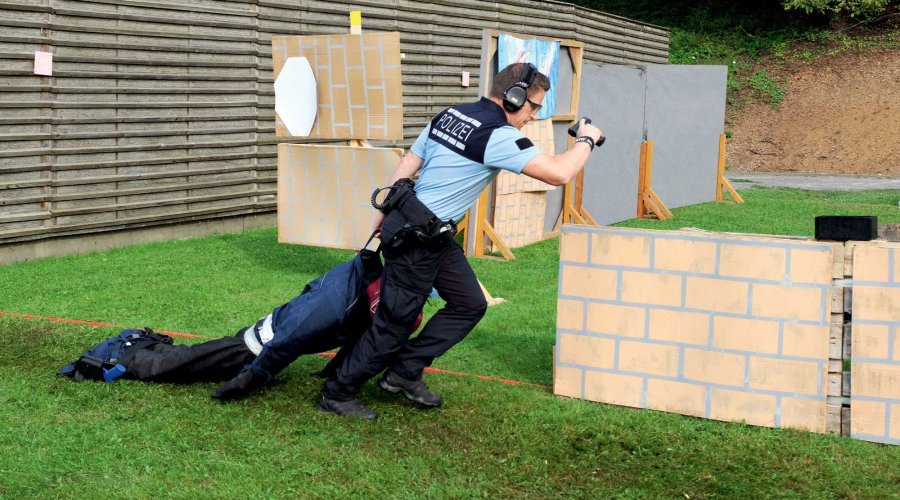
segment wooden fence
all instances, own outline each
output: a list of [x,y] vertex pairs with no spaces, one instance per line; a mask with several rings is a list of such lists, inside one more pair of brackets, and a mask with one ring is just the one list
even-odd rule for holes
[[[171,0],[0,0],[0,245],[155,226],[274,212],[277,142],[274,132],[274,97],[270,43],[272,35],[344,33],[348,28],[348,11],[362,10],[365,31],[400,31],[403,54],[404,140],[392,145],[406,147],[435,111],[477,97],[482,29],[494,29],[584,41],[586,60],[597,63],[635,64],[668,62],[668,31],[564,3],[520,0],[493,2],[479,0],[301,1],[253,0],[244,1],[200,0],[188,3]],[[53,76],[34,75],[35,50],[53,53]],[[461,87],[461,71],[469,71],[473,78],[470,87]]]

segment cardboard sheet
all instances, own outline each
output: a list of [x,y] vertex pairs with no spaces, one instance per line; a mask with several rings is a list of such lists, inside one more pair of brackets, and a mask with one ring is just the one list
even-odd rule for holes
[[795,427],[817,432],[836,431],[828,427],[829,365],[833,267],[840,244],[750,235],[651,230],[564,224],[560,244],[560,272],[554,390],[556,394],[615,404],[778,428]]
[[860,439],[888,444],[900,445],[900,362],[900,256],[900,243],[881,241],[853,242],[852,277],[854,284],[852,300],[851,397],[851,411],[850,428],[851,436]]
[[[309,134],[308,138],[341,139],[400,140],[403,136],[402,85],[400,66],[400,41],[399,32],[355,35],[275,36],[272,41],[274,75],[277,80],[286,60],[291,57],[306,57],[309,61],[317,82],[318,111],[316,121]],[[281,118],[276,118],[276,136],[291,137]]]
[[376,213],[370,202],[373,189],[387,184],[402,155],[402,149],[349,147],[345,146],[278,144],[277,210],[279,242],[351,249],[361,248],[369,238]]
[[521,247],[540,240],[543,236],[544,214],[546,207],[546,192],[522,192],[498,195],[496,200],[493,226],[509,248]]

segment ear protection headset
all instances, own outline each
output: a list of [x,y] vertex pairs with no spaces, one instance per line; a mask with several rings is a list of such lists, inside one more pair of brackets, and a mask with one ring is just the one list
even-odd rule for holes
[[527,99],[527,92],[530,86],[532,85],[537,72],[536,67],[530,63],[525,63],[525,72],[520,81],[507,88],[503,95],[503,106],[505,110],[511,113],[517,112],[524,106]]

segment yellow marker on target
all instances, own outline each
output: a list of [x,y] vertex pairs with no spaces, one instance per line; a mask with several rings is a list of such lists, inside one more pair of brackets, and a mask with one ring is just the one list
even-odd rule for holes
[[350,34],[354,34],[356,35],[361,34],[361,11],[350,11]]

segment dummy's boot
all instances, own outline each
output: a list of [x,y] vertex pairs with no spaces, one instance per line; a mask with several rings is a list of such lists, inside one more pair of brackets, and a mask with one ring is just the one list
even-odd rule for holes
[[433,408],[441,406],[443,401],[440,396],[430,391],[425,383],[421,380],[412,380],[401,377],[389,369],[378,383],[381,388],[387,391],[395,394],[400,393],[409,400],[414,402],[424,408]]
[[316,409],[321,412],[332,413],[341,416],[348,416],[373,421],[377,419],[377,413],[369,409],[362,405],[355,399],[348,401],[339,401],[327,398],[322,395],[316,405]]

